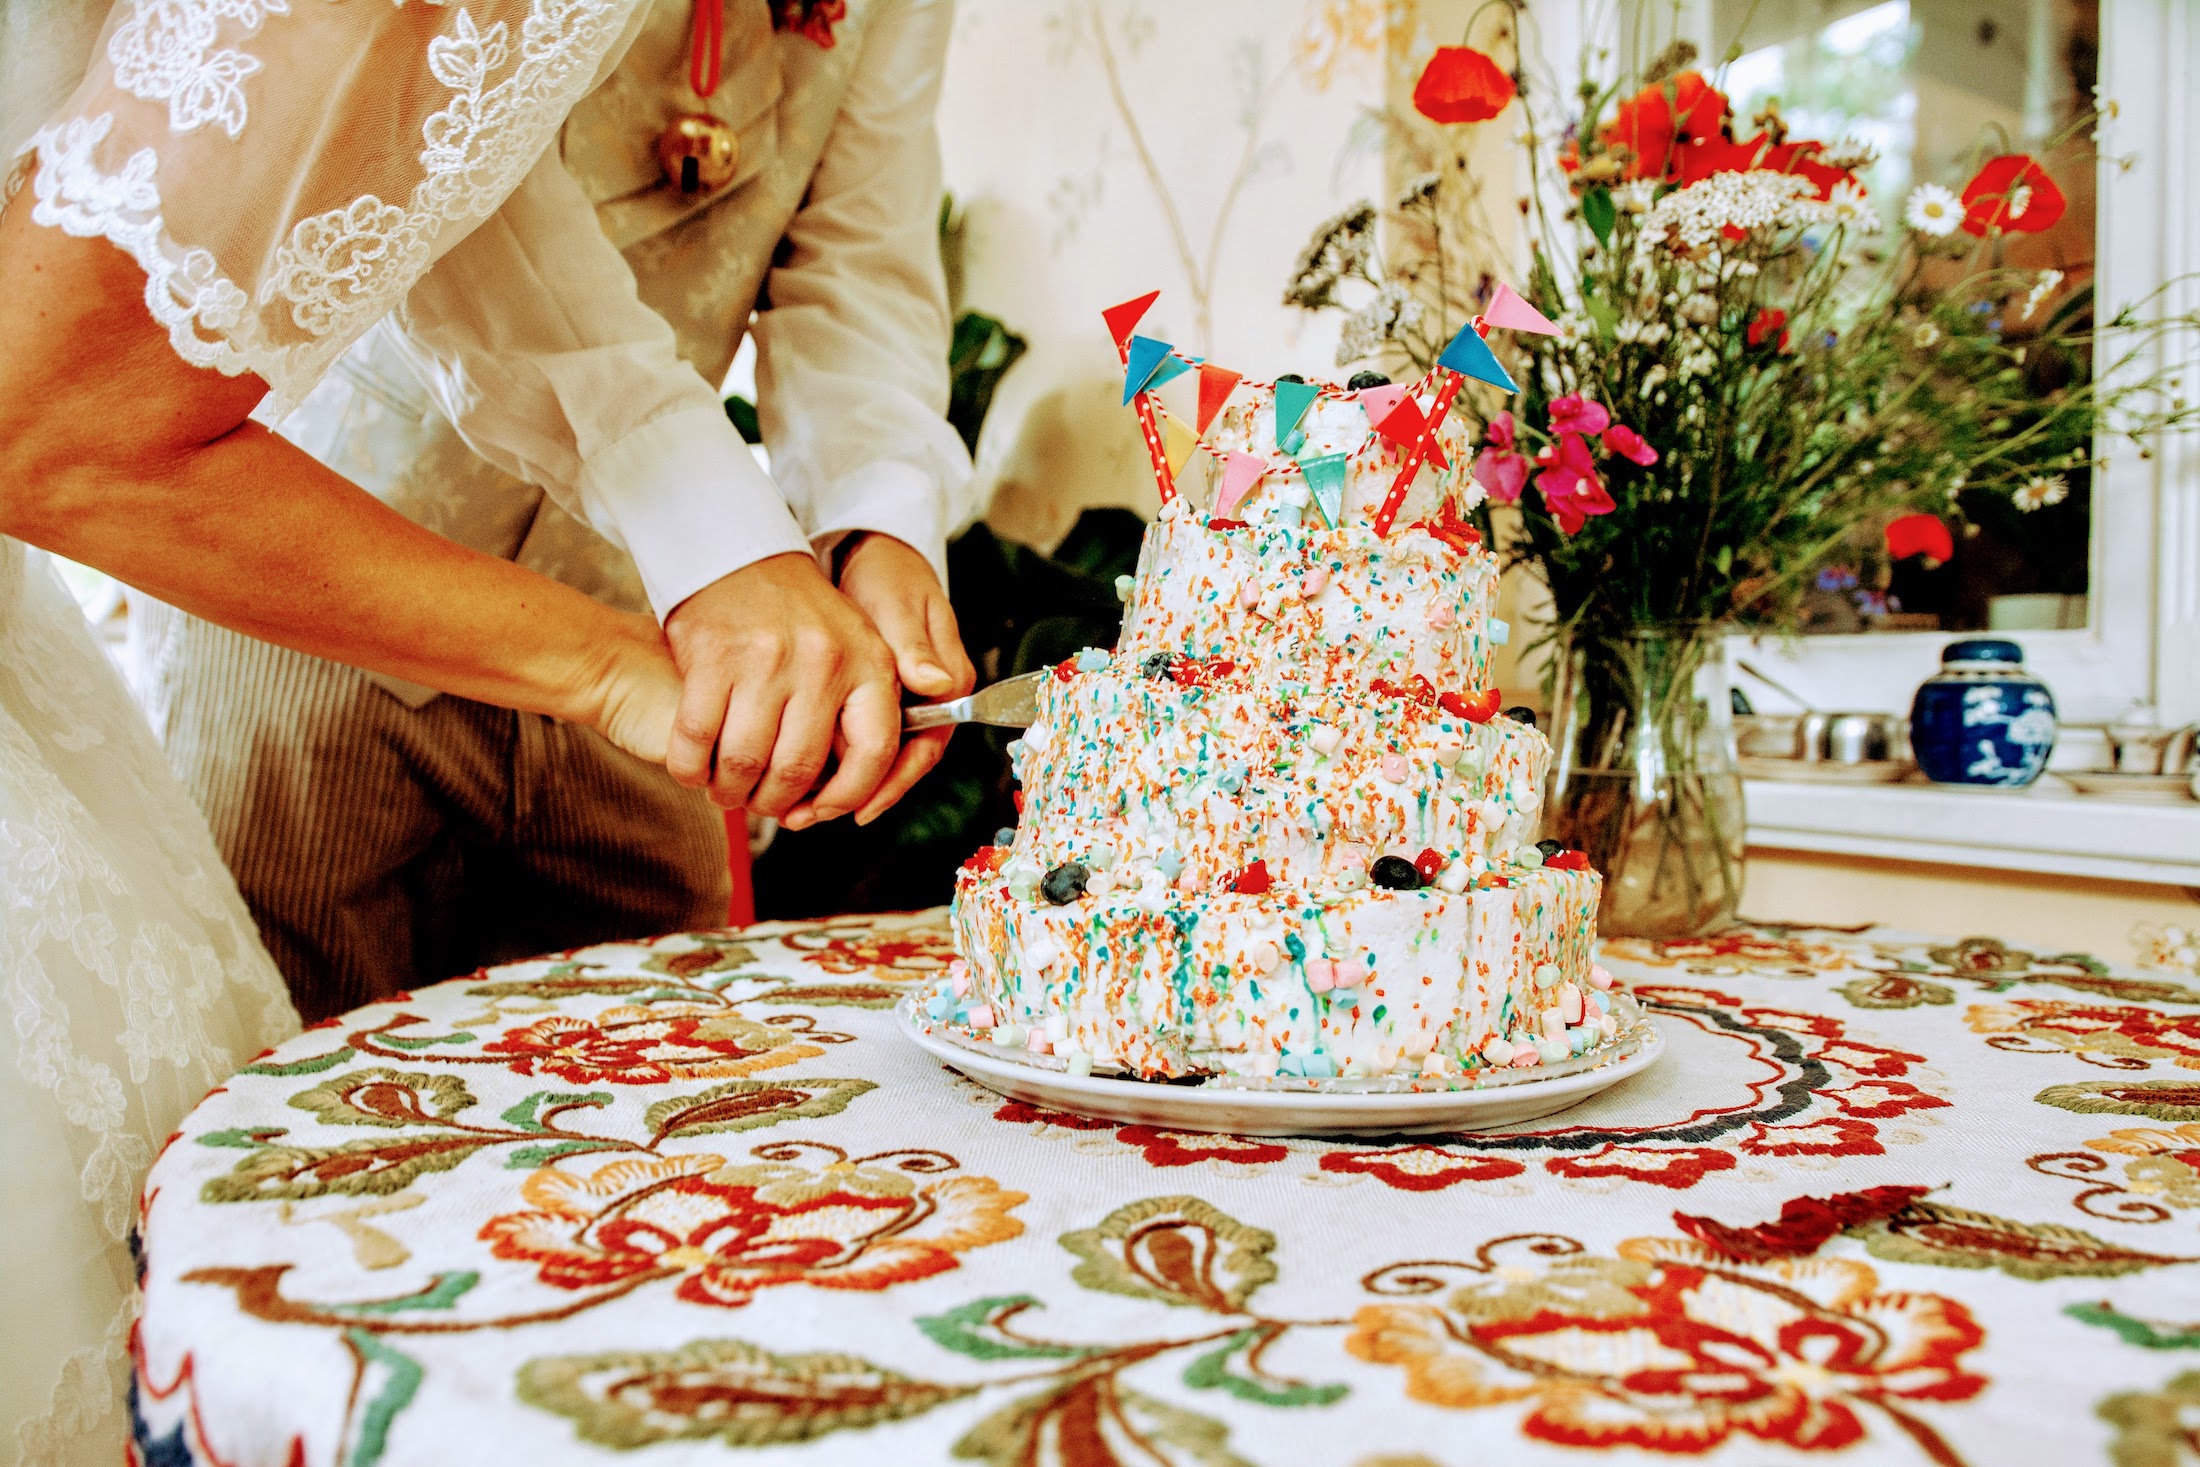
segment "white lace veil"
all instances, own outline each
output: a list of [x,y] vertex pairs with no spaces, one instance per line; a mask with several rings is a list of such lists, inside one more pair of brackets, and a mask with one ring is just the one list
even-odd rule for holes
[[[146,302],[185,360],[230,374],[256,372],[272,389],[253,416],[271,424],[287,413],[352,342],[397,303],[437,258],[496,208],[550,143],[570,108],[615,64],[647,6],[635,0],[117,0],[93,44],[85,0],[2,0],[0,139],[22,154],[15,181],[34,160],[35,221],[120,246],[147,272]],[[90,61],[79,86],[26,143],[18,113],[57,94],[56,69]]]

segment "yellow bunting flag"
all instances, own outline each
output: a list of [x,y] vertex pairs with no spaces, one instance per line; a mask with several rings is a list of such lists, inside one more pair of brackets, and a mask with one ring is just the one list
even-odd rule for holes
[[1193,452],[1200,447],[1199,439],[1192,429],[1173,416],[1163,418],[1165,457],[1171,476],[1179,474]]

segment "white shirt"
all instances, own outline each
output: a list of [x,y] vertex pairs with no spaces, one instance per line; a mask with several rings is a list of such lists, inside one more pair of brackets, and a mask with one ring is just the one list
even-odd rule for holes
[[590,201],[554,155],[544,157],[494,217],[448,253],[413,290],[397,320],[402,348],[446,415],[480,456],[530,482],[632,556],[660,620],[697,590],[757,560],[795,550],[823,554],[850,531],[889,533],[922,552],[945,584],[945,541],[973,512],[972,470],[960,437],[946,421],[950,325],[936,232],[942,172],[934,118],[952,17],[952,0],[877,0],[837,120],[766,287],[771,306],[755,319],[761,421],[774,472],[767,476],[726,418],[718,390],[678,357],[671,328],[639,299],[631,269],[599,227]]

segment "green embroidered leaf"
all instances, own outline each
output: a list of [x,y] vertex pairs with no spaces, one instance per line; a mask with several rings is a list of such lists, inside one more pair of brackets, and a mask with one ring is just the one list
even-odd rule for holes
[[2149,1320],[2122,1313],[2106,1302],[2070,1304],[2062,1312],[2082,1322],[2111,1329],[2128,1343],[2141,1348],[2160,1350],[2200,1349],[2200,1323],[2180,1324]]
[[453,1075],[402,1072],[385,1068],[372,1068],[336,1076],[289,1097],[289,1106],[310,1112],[326,1124],[396,1128],[436,1124],[450,1119],[476,1103],[463,1081]]
[[840,1113],[856,1098],[877,1087],[873,1082],[860,1079],[803,1078],[790,1080],[734,1080],[654,1103],[645,1113],[645,1121],[657,1138],[741,1131],[775,1125],[788,1120],[822,1118]]
[[198,1138],[198,1144],[209,1147],[219,1147],[252,1150],[257,1149],[275,1138],[288,1134],[287,1128],[264,1128],[230,1128],[207,1133]]
[[1839,986],[1837,990],[1856,1007],[1868,1009],[1903,1009],[1926,1005],[1948,1005],[1954,1002],[1955,992],[1947,986],[1897,973],[1883,972],[1857,978]]
[[1031,1295],[984,1297],[941,1315],[917,1318],[916,1325],[925,1335],[943,1347],[979,1360],[1028,1359],[1078,1359],[1105,1349],[1029,1340],[1008,1334],[1007,1325],[1016,1314],[1043,1306]]
[[685,951],[670,953],[659,952],[644,960],[643,966],[650,971],[681,979],[690,979],[701,975],[752,966],[758,960],[754,948],[747,943],[701,937],[698,947]]
[[2102,974],[2085,976],[2056,974],[2034,976],[2040,981],[2125,1002],[2200,1005],[2200,991],[2184,985],[2161,980],[2126,978]]
[[259,1064],[245,1066],[238,1073],[246,1075],[277,1077],[291,1077],[320,1073],[352,1059],[357,1051],[347,1045],[329,1054],[281,1065]]
[[908,1418],[977,1392],[978,1386],[940,1384],[912,1378],[851,1355],[825,1352],[778,1354],[741,1340],[698,1340],[670,1352],[634,1351],[530,1360],[518,1373],[518,1395],[531,1406],[571,1418],[582,1440],[625,1451],[668,1441],[716,1439],[729,1447],[754,1447],[803,1442],[834,1432]]
[[578,996],[628,996],[638,991],[661,987],[659,979],[605,973],[574,972],[548,974],[537,978],[500,980],[471,985],[467,990],[469,995],[489,998],[506,997],[529,997],[555,1001]]
[[342,1306],[345,1313],[381,1316],[422,1311],[447,1311],[479,1283],[479,1273],[472,1271],[457,1271],[436,1275],[427,1287],[414,1293],[391,1299],[363,1301]]
[[891,1008],[898,999],[902,990],[887,984],[848,983],[784,987],[756,996],[757,1001],[772,1004],[798,1004],[822,1006],[845,1006],[872,1009]]
[[2108,1396],[2096,1405],[2095,1414],[2117,1430],[2108,1448],[2107,1459],[2117,1467],[2182,1467],[2191,1460],[2191,1422],[2200,1411],[2200,1369],[2173,1376],[2158,1392],[2128,1391]]
[[1616,208],[1609,190],[1600,187],[1589,190],[1581,200],[1581,212],[1583,220],[1596,236],[1600,246],[1609,247],[1616,220]]
[[2037,1102],[2078,1113],[2133,1115],[2173,1122],[2200,1121],[2200,1079],[2127,1080],[2119,1079],[2068,1083],[2045,1088],[2034,1097]]
[[598,1107],[610,1104],[613,1098],[609,1092],[565,1092],[539,1091],[531,1094],[501,1113],[501,1119],[517,1128],[530,1131],[543,1131],[547,1129],[537,1118],[540,1109],[582,1105]]
[[241,1159],[229,1174],[209,1180],[201,1190],[202,1200],[211,1203],[307,1199],[330,1195],[380,1196],[394,1194],[424,1174],[453,1169],[487,1142],[483,1138],[466,1134],[438,1133],[397,1138],[360,1140],[334,1148],[268,1144]]
[[380,1366],[388,1373],[381,1386],[366,1402],[360,1418],[359,1434],[348,1460],[348,1467],[370,1467],[381,1459],[386,1449],[388,1432],[396,1417],[414,1398],[425,1373],[414,1359],[397,1351],[369,1330],[355,1328],[345,1331],[345,1339],[371,1373],[373,1367]]
[[1060,1244],[1081,1260],[1072,1272],[1075,1281],[1086,1288],[1235,1314],[1254,1291],[1278,1275],[1270,1255],[1277,1241],[1272,1233],[1243,1224],[1201,1200],[1190,1196],[1169,1196],[1130,1203],[1112,1213],[1096,1227],[1062,1234]]
[[455,1046],[473,1043],[477,1036],[470,1032],[461,1031],[453,1034],[424,1036],[401,1036],[393,1034],[382,1034],[377,1037],[379,1042],[394,1047],[407,1050],[422,1050],[441,1045]]
[[954,1444],[953,1457],[994,1467],[1030,1467],[1045,1462],[1081,1467],[1252,1467],[1229,1448],[1226,1425],[1124,1387],[1111,1371],[1094,1371],[1073,1377],[1057,1388],[1017,1400],[983,1419]]
[[1193,1361],[1184,1372],[1185,1384],[1196,1389],[1222,1389],[1240,1400],[1255,1404],[1280,1407],[1333,1404],[1350,1393],[1346,1384],[1317,1385],[1236,1373],[1229,1368],[1233,1357],[1255,1345],[1264,1334],[1258,1327],[1237,1332],[1218,1349]]
[[559,1157],[608,1148],[616,1148],[620,1143],[589,1139],[574,1139],[550,1144],[518,1147],[506,1157],[505,1167],[509,1170],[533,1169],[547,1165]]
[[1893,1261],[1975,1269],[1995,1268],[2018,1279],[2035,1280],[2066,1277],[2115,1277],[2184,1260],[2132,1250],[2099,1239],[2076,1228],[2051,1223],[2029,1224],[1922,1199],[1884,1221],[1849,1229],[1873,1256]]

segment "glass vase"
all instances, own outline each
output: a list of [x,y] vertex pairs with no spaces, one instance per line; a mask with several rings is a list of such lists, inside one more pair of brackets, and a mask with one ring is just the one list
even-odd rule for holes
[[1640,627],[1614,635],[1579,634],[1561,644],[1552,710],[1554,764],[1544,822],[1544,835],[1584,852],[1605,878],[1598,925],[1602,935],[1670,939],[1706,934],[1733,921],[1741,899],[1745,828],[1743,787],[1736,753],[1723,648],[1724,628],[1705,622]]

